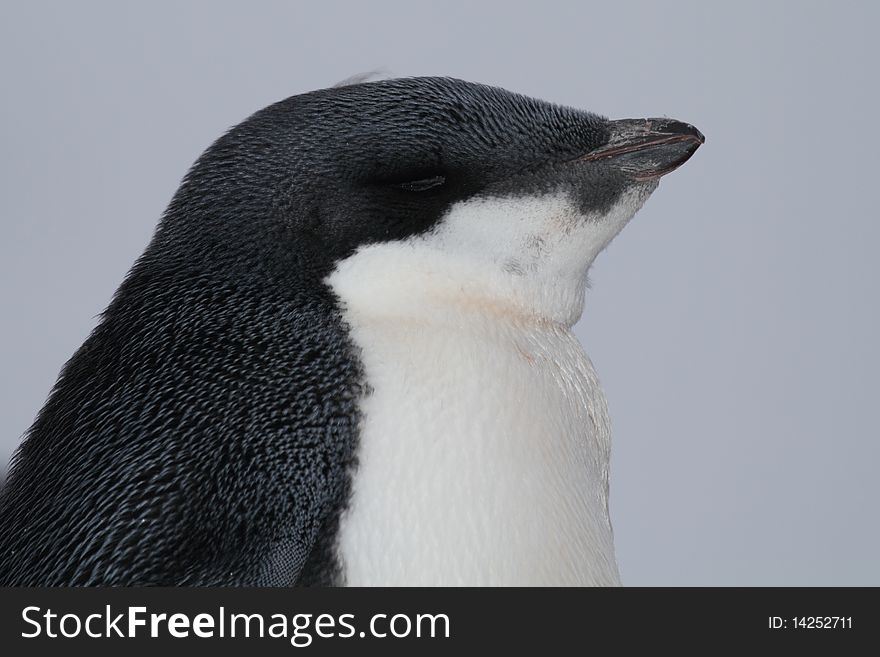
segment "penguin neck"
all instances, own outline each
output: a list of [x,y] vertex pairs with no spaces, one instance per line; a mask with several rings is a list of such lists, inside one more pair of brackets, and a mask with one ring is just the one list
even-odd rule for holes
[[354,256],[339,264],[326,281],[349,312],[377,320],[439,325],[447,323],[452,314],[483,315],[488,319],[526,324],[553,325],[569,329],[581,314],[587,278],[561,285],[542,279],[518,280],[516,275],[463,259],[451,259],[448,255],[421,241],[412,241],[387,245],[371,245],[363,248]]
[[351,311],[381,318],[434,320],[452,308],[523,322],[551,323],[570,329],[582,314],[589,269],[593,261],[627,223],[640,205],[641,197],[633,193],[625,194],[609,211],[594,215],[585,215],[565,192],[528,197],[478,197],[454,204],[431,231],[402,240],[365,245],[336,265],[326,282]]

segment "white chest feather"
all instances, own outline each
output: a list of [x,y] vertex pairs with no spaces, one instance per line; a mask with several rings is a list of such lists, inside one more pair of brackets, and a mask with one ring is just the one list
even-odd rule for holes
[[340,525],[338,552],[347,585],[615,585],[619,583],[607,508],[610,429],[605,400],[590,361],[569,328],[579,316],[589,263],[634,213],[638,203],[629,203],[603,218],[580,218],[563,196],[535,199],[478,201],[454,208],[435,233],[407,241],[368,246],[340,264],[327,281],[340,299],[371,390],[361,403],[363,418],[351,499]]
[[560,328],[518,325],[514,322],[479,323],[474,316],[449,317],[444,328],[389,321],[362,322],[355,331],[355,341],[363,347],[364,365],[374,392],[362,404],[364,421],[351,503],[341,526],[340,553],[348,585],[612,585],[618,581],[607,509],[608,420],[605,403],[590,363],[572,334]]

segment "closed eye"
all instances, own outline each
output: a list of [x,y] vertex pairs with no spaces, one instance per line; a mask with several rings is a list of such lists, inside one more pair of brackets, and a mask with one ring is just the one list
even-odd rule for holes
[[446,177],[442,175],[433,176],[421,179],[396,183],[393,185],[396,187],[403,190],[413,192],[423,192],[443,185],[446,181]]

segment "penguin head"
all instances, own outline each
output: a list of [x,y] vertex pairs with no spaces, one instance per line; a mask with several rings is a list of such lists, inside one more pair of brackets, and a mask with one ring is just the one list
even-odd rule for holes
[[376,299],[389,298],[388,310],[427,299],[466,300],[571,323],[579,316],[588,268],[596,256],[645,202],[661,176],[684,163],[703,142],[703,136],[690,125],[667,119],[614,120],[487,86],[448,78],[408,78],[335,87],[292,97],[258,112],[218,140],[193,167],[166,214],[155,241],[166,249],[189,248],[189,261],[206,259],[242,276],[266,275],[279,283],[301,287],[304,281],[329,280],[339,294],[340,287],[370,301],[375,312],[383,306]]

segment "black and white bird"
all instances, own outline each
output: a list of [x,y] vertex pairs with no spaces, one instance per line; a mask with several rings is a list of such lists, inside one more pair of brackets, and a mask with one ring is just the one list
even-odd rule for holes
[[0,497],[0,585],[617,585],[619,580],[608,513],[609,423],[605,400],[591,363],[571,330],[581,314],[589,265],[645,202],[662,176],[685,162],[704,140],[695,127],[669,119],[613,120],[483,85],[445,78],[411,78],[352,84],[294,96],[256,113],[216,141],[188,172],[145,252],[127,276],[91,336],[70,360],[17,453]]

